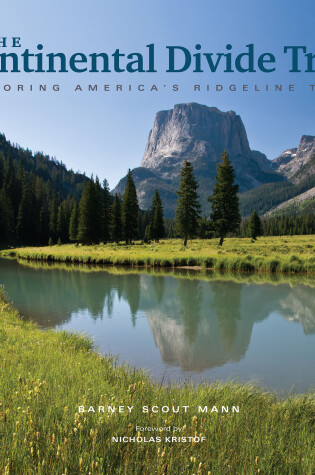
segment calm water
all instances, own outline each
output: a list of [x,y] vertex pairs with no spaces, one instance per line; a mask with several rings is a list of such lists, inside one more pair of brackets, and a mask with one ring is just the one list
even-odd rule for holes
[[210,281],[199,279],[197,274],[191,279],[166,275],[131,274],[123,270],[116,270],[116,274],[103,270],[84,271],[71,267],[67,269],[44,265],[35,268],[12,261],[0,259],[0,283],[4,283],[9,298],[25,317],[37,321],[42,328],[52,328],[83,332],[92,336],[99,351],[118,355],[120,361],[125,361],[131,365],[148,369],[153,377],[166,380],[175,379],[211,380],[236,378],[242,381],[255,380],[265,387],[286,392],[292,390],[299,392],[314,388],[315,336],[315,288],[295,280],[293,284],[256,284],[217,280]]

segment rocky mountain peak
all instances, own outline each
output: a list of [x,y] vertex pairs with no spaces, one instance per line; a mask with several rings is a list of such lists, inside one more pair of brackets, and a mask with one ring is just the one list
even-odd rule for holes
[[[199,193],[204,214],[209,211],[207,197],[212,193],[217,164],[221,158],[221,154],[226,150],[234,167],[237,182],[241,191],[246,191],[259,186],[264,183],[277,181],[283,178],[271,168],[271,163],[264,154],[250,149],[245,128],[239,115],[232,111],[224,112],[214,107],[193,103],[176,104],[173,109],[160,111],[156,115],[152,130],[150,131],[141,166],[132,171],[136,185],[140,207],[147,210],[150,206],[155,188],[159,190],[164,206],[165,216],[174,216],[177,198],[176,192],[179,182],[179,175],[185,159],[189,160],[194,168],[194,172],[199,184]],[[126,179],[122,179],[114,190],[123,194]]]
[[300,140],[298,148],[289,149],[282,153],[280,156],[273,160],[273,168],[288,178],[292,178],[301,171],[301,169],[311,161],[315,153],[315,136],[303,135]]
[[141,165],[143,167],[161,171],[166,178],[176,174],[179,166],[186,157],[199,168],[201,160],[217,162],[225,148],[233,156],[241,155],[246,157],[251,153],[248,142],[245,129],[240,117],[234,111],[223,112],[214,107],[209,107],[195,103],[176,104],[172,110],[157,112],[153,127],[150,132]]

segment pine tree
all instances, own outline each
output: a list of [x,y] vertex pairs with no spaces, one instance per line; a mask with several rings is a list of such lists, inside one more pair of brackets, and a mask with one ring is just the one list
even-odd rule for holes
[[217,166],[217,175],[215,178],[215,184],[212,196],[208,198],[212,205],[211,219],[214,228],[220,238],[219,246],[222,246],[225,237],[227,233],[236,231],[241,221],[239,208],[238,185],[234,184],[234,180],[235,176],[233,167],[225,150],[221,161]]
[[41,208],[40,206],[39,219],[38,227],[39,233],[38,231],[39,237],[39,243],[42,244],[47,244],[49,237],[49,214],[47,209],[44,205],[43,202]]
[[105,245],[109,240],[110,242],[110,235],[112,216],[111,217],[112,209],[112,197],[111,197],[108,183],[106,179],[104,179],[103,184],[103,241]]
[[150,243],[151,239],[151,226],[152,225],[148,224],[145,229],[144,238],[144,243]]
[[151,235],[148,235],[148,233],[147,229],[150,224],[151,220],[151,215],[150,211],[146,211],[144,212],[139,212],[139,220],[138,218],[139,224],[139,239],[143,239],[144,240],[145,238],[149,240],[151,239]]
[[166,236],[168,238],[174,238],[175,235],[174,230],[174,219],[172,218],[165,218]]
[[112,218],[111,225],[111,236],[112,240],[118,244],[122,239],[123,235],[122,230],[122,219],[121,206],[120,199],[117,193],[115,195],[114,201],[112,205],[111,220]]
[[150,237],[159,243],[160,238],[164,237],[165,230],[164,229],[163,212],[163,208],[161,199],[157,189],[156,188],[152,202],[152,206],[150,214]]
[[123,234],[126,244],[130,244],[132,241],[138,237],[138,215],[139,209],[138,202],[135,185],[133,179],[130,168],[127,174],[127,179],[125,191],[123,197],[122,210],[122,214]]
[[4,177],[5,161],[5,157],[2,151],[0,151],[0,190],[2,189],[4,182]]
[[77,240],[85,244],[89,244],[93,243],[94,238],[93,227],[94,226],[93,219],[93,203],[94,187],[94,183],[92,178],[86,185],[83,191],[79,206],[78,232]]
[[50,209],[49,230],[51,239],[53,243],[56,243],[57,239],[57,229],[58,209],[58,203],[55,195],[54,194],[50,205]]
[[104,210],[103,191],[101,185],[97,176],[95,178],[93,199],[94,205],[94,212],[93,216],[94,220],[94,227],[93,231],[94,235],[94,239],[93,242],[100,243],[98,242],[103,241],[104,231]]
[[9,152],[4,168],[4,188],[6,193],[12,204],[13,210],[16,217],[18,212],[19,206],[22,196],[22,188],[20,183],[17,179],[15,170],[11,154]]
[[102,212],[103,208],[101,190],[100,185],[97,178],[95,183],[92,177],[84,188],[80,202],[79,207],[78,234],[78,240],[84,244],[98,243],[102,240],[103,216]]
[[199,225],[198,235],[200,239],[206,239],[211,237],[211,233],[210,224],[207,218],[205,216],[200,220]]
[[75,201],[72,210],[70,219],[69,230],[69,236],[70,240],[76,242],[78,237],[78,229],[79,211],[79,207],[77,201]]
[[19,243],[28,244],[32,244],[32,242],[37,242],[37,233],[33,230],[38,230],[38,223],[36,218],[34,198],[31,187],[29,183],[25,182],[23,187],[23,191],[22,198],[20,203],[18,212],[16,230]]
[[186,246],[188,238],[194,237],[197,233],[200,216],[200,206],[198,194],[197,192],[198,184],[194,177],[192,165],[186,159],[184,165],[180,173],[180,179],[179,190],[176,192],[178,196],[177,205],[175,212],[175,230],[180,236],[184,238],[184,246]]
[[69,221],[68,217],[67,202],[64,200],[60,205],[58,209],[57,222],[57,234],[58,238],[62,243],[66,243],[68,240]]
[[7,195],[5,190],[3,187],[0,193],[0,243],[4,243],[11,239],[13,235],[14,231],[14,214],[12,205],[11,201]]
[[255,239],[262,234],[262,230],[261,221],[259,216],[255,209],[254,210],[249,221],[250,235],[253,240],[257,240]]

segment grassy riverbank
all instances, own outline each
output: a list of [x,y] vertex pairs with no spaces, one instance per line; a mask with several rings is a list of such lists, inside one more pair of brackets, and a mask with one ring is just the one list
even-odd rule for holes
[[315,273],[315,235],[310,236],[295,236],[269,237],[259,238],[255,243],[247,238],[230,238],[225,240],[223,247],[218,246],[218,240],[198,240],[190,241],[186,249],[182,246],[182,240],[177,239],[171,240],[164,240],[157,244],[153,243],[149,244],[137,243],[129,246],[112,244],[93,246],[82,246],[68,245],[24,248],[1,251],[3,256],[9,255],[24,259],[63,262],[92,263],[112,265],[120,265],[154,267],[167,267],[198,266],[205,268],[223,269],[237,271],[249,271],[295,273]]
[[[83,474],[91,473],[112,474],[198,474],[253,474],[257,473],[290,474],[312,474],[314,470],[314,396],[307,395],[280,400],[253,387],[235,384],[217,384],[194,387],[187,385],[182,387],[157,385],[141,372],[115,365],[114,361],[91,350],[91,343],[86,338],[53,331],[41,331],[33,324],[23,320],[0,292],[0,348],[2,368],[0,386],[0,473]],[[184,427],[182,436],[203,436],[207,439],[201,443],[169,443],[164,441],[165,433],[157,434],[162,437],[162,443],[116,443],[111,441],[112,436],[137,437],[136,425],[144,427],[171,427],[170,436],[178,436],[173,427]],[[134,406],[132,413],[111,414],[78,413],[78,405],[91,406]],[[186,414],[183,410],[177,414],[142,414],[141,407],[148,406],[190,406]],[[198,413],[198,405],[211,407],[216,405],[220,412],[211,414]],[[238,405],[240,413],[221,414],[221,406]]]
[[70,272],[91,273],[104,273],[114,275],[141,275],[145,274],[150,276],[163,277],[171,276],[179,279],[198,280],[202,280],[210,282],[229,282],[251,284],[268,284],[275,285],[287,284],[293,287],[301,284],[315,288],[315,274],[281,273],[243,272],[238,272],[226,270],[216,270],[204,268],[187,268],[147,267],[105,266],[104,265],[76,263],[70,262],[45,261],[18,259],[19,265],[33,269],[50,271],[49,270],[56,269]]

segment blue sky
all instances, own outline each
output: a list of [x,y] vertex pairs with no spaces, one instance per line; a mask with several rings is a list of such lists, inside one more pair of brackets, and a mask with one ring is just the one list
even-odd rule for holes
[[[302,134],[315,135],[314,107],[315,90],[312,94],[308,84],[315,84],[315,73],[289,73],[289,59],[283,52],[283,45],[307,45],[309,51],[315,53],[314,19],[315,5],[313,1],[251,0],[247,1],[175,0],[136,0],[132,1],[112,0],[83,1],[79,0],[17,0],[1,5],[0,36],[21,36],[22,47],[35,51],[38,43],[44,44],[44,52],[84,53],[101,52],[113,53],[116,48],[127,54],[133,52],[144,52],[146,44],[155,43],[157,73],[84,73],[48,74],[0,73],[0,130],[13,142],[36,151],[40,150],[62,161],[70,168],[109,179],[110,186],[114,187],[127,170],[140,165],[147,139],[157,111],[171,108],[177,103],[194,101],[226,111],[233,110],[241,116],[246,128],[251,148],[265,153],[268,158],[274,158],[287,148],[297,146]],[[247,44],[254,43],[257,53],[273,52],[277,59],[277,71],[269,74],[257,73],[191,72],[177,74],[165,73],[167,62],[166,45],[181,45],[193,51],[196,43],[202,44],[202,52],[225,52],[225,44],[230,43],[236,53],[244,52]],[[111,92],[88,92],[84,89],[88,84],[111,85]],[[115,84],[132,85],[133,91],[114,92]],[[222,92],[204,91],[207,84],[212,88],[218,83],[225,87]],[[17,84],[23,84],[25,89],[32,83],[34,92],[16,92]],[[261,89],[269,83],[270,92],[252,92],[255,84]],[[276,93],[272,91],[274,84],[282,84],[285,91]],[[38,92],[38,84],[47,84],[48,92]],[[193,92],[193,84],[201,84],[203,92]],[[239,89],[229,93],[227,86],[235,83]],[[59,83],[60,92],[52,92],[49,87]],[[135,91],[138,84],[144,84],[145,92]],[[83,92],[73,92],[77,83],[83,87]],[[249,84],[249,92],[241,92],[242,84]],[[171,91],[172,84],[179,84],[179,92]],[[6,83],[13,88],[8,93],[2,89]],[[295,92],[288,92],[288,84],[295,84]],[[158,92],[148,91],[154,83],[159,88]]]

